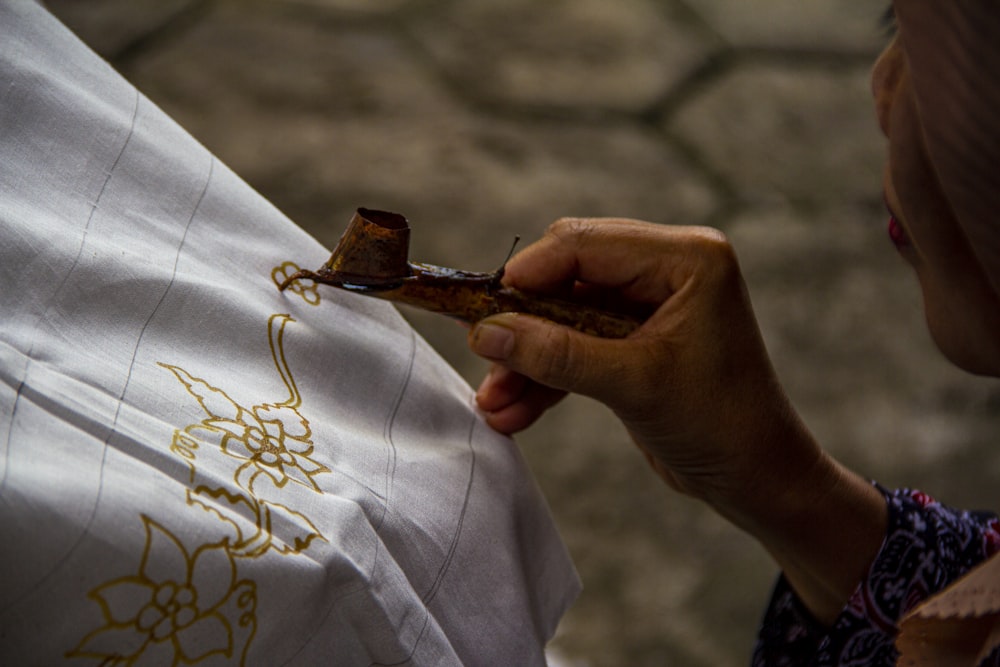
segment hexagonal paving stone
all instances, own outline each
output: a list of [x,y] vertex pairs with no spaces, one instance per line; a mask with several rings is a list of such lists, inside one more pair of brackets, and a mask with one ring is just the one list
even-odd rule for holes
[[683,141],[693,146],[717,172],[725,176],[747,201],[791,199],[796,201],[837,202],[871,199],[879,194],[885,143],[878,130],[868,85],[868,69],[859,67],[840,69],[751,62],[740,65],[710,84],[666,122],[668,129]]
[[169,45],[148,55],[130,69],[130,78],[155,99],[162,98],[184,115],[224,115],[231,118],[258,107],[273,114],[318,111],[332,118],[392,114],[406,115],[437,107],[433,78],[423,75],[411,55],[389,31],[375,27],[349,26],[339,31],[308,16],[284,16],[268,5],[249,7],[226,2]]
[[881,24],[881,17],[889,3],[874,3],[869,0],[838,0],[819,2],[804,2],[800,0],[754,0],[750,2],[735,2],[731,0],[688,0],[688,4],[731,43],[739,47],[771,47],[816,50],[833,50],[877,52],[885,42],[885,28]]
[[652,4],[637,0],[550,0],[542,3],[529,0],[463,0],[448,11],[422,20],[416,33],[458,86],[489,102],[563,108],[588,108],[637,111],[653,103],[711,50],[712,39],[690,27],[670,21]]

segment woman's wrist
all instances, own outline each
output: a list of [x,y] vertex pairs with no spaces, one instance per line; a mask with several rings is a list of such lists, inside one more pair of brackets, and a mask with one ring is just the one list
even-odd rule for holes
[[756,471],[739,490],[732,489],[726,494],[703,498],[723,516],[756,538],[771,554],[804,604],[820,622],[832,623],[865,575],[883,543],[887,522],[886,502],[881,492],[867,480],[844,467],[823,451],[802,424],[794,423],[784,432],[771,434],[781,446],[769,446],[770,455],[759,456]]
[[786,501],[782,510],[775,513],[759,538],[781,567],[786,577],[804,604],[820,622],[832,624],[867,573],[884,540],[887,522],[887,512],[885,500],[881,493],[865,479],[831,461],[829,475],[833,478],[827,485],[819,485],[798,503]]

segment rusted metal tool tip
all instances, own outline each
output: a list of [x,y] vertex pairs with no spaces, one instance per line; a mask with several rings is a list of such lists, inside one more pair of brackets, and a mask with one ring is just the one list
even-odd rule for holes
[[499,312],[521,312],[546,318],[589,334],[612,338],[626,337],[641,323],[625,314],[599,310],[583,305],[537,295],[529,295],[501,284],[504,268],[492,273],[469,272],[408,261],[409,225],[404,216],[390,212],[359,208],[326,264],[317,271],[299,271],[286,279],[279,287],[283,290],[297,279],[308,279],[366,295],[418,307],[472,323]]
[[345,284],[364,286],[394,283],[410,275],[411,271],[407,260],[408,256],[410,229],[405,217],[396,213],[360,208],[352,218],[347,228],[322,270],[334,275]]

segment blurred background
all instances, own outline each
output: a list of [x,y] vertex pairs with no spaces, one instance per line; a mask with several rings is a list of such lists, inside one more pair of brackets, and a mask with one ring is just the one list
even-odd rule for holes
[[[503,261],[515,234],[532,241],[558,216],[622,216],[672,224],[709,224],[725,230],[737,248],[774,363],[795,403],[822,442],[851,466],[888,486],[917,486],[956,506],[1000,508],[995,480],[1000,479],[1000,389],[996,382],[966,377],[939,358],[924,329],[915,281],[887,241],[880,186],[883,150],[868,92],[869,67],[888,37],[879,20],[884,7],[865,0],[124,0],[49,0],[48,6],[113,65],[292,219],[332,248],[357,206],[395,210],[412,221],[411,260],[477,271],[492,271]],[[567,664],[587,667],[663,665],[727,667],[745,664],[777,570],[758,546],[703,508],[666,490],[653,476],[608,411],[586,399],[570,398],[518,438],[578,566],[586,589],[562,625],[553,647]],[[464,330],[446,319],[406,310],[409,320],[471,384],[477,385],[487,366],[466,352]]]

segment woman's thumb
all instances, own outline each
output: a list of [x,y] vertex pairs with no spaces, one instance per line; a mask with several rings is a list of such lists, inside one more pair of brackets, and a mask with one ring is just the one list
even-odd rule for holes
[[611,341],[583,334],[572,329],[535,316],[513,313],[503,313],[485,319],[476,324],[469,333],[469,345],[473,352],[550,387],[599,398],[602,388],[606,390],[608,375],[615,375],[616,355],[607,348]]

